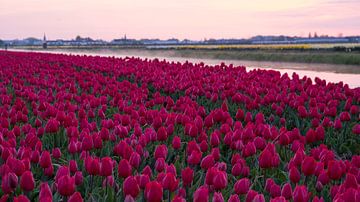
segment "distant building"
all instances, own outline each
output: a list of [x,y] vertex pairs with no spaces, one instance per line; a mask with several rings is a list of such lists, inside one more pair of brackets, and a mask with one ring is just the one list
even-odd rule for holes
[[44,32],[43,42],[42,47],[43,45],[43,49],[47,49],[47,42],[45,33]]

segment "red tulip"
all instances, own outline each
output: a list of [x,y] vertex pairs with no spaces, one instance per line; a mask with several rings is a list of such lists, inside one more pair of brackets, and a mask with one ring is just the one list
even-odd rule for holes
[[126,197],[125,195],[125,198],[124,202],[135,202],[135,200],[131,195],[127,195]]
[[305,176],[309,176],[314,174],[315,170],[317,164],[314,158],[312,157],[307,157],[302,161],[301,168],[301,169]]
[[45,168],[44,173],[44,175],[49,177],[53,176],[54,170],[54,166],[51,164],[49,167]]
[[[6,194],[9,194],[14,191],[15,187],[14,189],[15,183],[15,178],[11,177],[7,172],[2,178],[1,183],[1,187],[2,191]],[[14,173],[10,174],[13,175],[14,175]],[[17,186],[17,181],[16,184]]]
[[315,188],[317,192],[321,192],[323,188],[323,186],[321,182],[319,181],[317,181],[315,187]]
[[290,184],[291,183],[286,183],[283,187],[281,191],[281,196],[283,196],[286,200],[290,200],[292,197],[292,188]]
[[167,132],[165,128],[166,127],[161,126],[157,131],[157,140],[160,141],[165,141],[167,138]]
[[265,149],[260,155],[259,158],[259,166],[262,168],[270,168],[272,164],[272,155],[269,151]]
[[155,150],[155,151],[154,155],[155,159],[162,158],[166,159],[168,152],[167,146],[165,145],[158,145]]
[[220,190],[226,188],[226,187],[228,183],[227,176],[226,172],[220,171],[217,172],[216,171],[213,177],[213,180],[212,180],[214,187],[216,190]]
[[212,202],[224,202],[224,199],[221,193],[222,192],[215,192],[212,199]]
[[170,192],[174,192],[178,186],[178,181],[173,173],[167,173],[163,179],[162,181],[162,185],[165,190],[169,190]]
[[82,184],[83,182],[83,175],[81,171],[77,171],[74,176],[75,181],[75,185],[78,186]]
[[75,173],[78,169],[77,162],[74,160],[70,160],[69,163],[69,168],[71,173]]
[[289,175],[289,179],[290,177],[291,182],[295,183],[295,184],[299,182],[301,177],[299,170],[295,167],[292,167],[290,170]]
[[147,183],[150,182],[150,179],[148,175],[141,174],[141,175],[136,176],[136,179],[138,183],[140,188],[143,189],[144,189]]
[[187,162],[192,165],[196,165],[200,163],[202,155],[203,154],[199,151],[193,150],[189,156],[188,155]]
[[310,195],[307,190],[306,186],[296,186],[293,193],[293,198],[294,202],[305,202],[309,201],[310,197]]
[[77,151],[78,150],[77,145],[75,141],[71,141],[69,145],[68,146],[68,150],[70,154],[75,154]]
[[138,168],[141,162],[141,158],[139,154],[137,152],[133,152],[130,157],[129,162],[132,167],[137,168]]
[[112,159],[109,157],[103,157],[101,160],[100,171],[100,175],[103,176],[108,176],[112,175],[113,167]]
[[25,171],[22,175],[20,179],[20,185],[21,189],[28,192],[33,190],[35,186],[35,181],[33,177],[33,175],[31,171]]
[[162,185],[155,181],[154,181],[147,183],[144,192],[145,198],[148,202],[160,202],[162,199],[163,194],[163,190]]
[[75,182],[74,178],[73,178],[68,175],[63,175],[65,176],[60,177],[57,184],[58,192],[63,196],[71,196],[75,191]]
[[172,201],[173,202],[186,202],[186,200],[180,196],[175,196]]
[[245,194],[248,193],[249,189],[251,185],[251,181],[247,178],[243,178],[239,180],[235,183],[234,188],[234,192],[239,195]]
[[91,175],[95,175],[93,176],[100,174],[100,163],[98,158],[96,156],[95,158],[88,156],[85,161],[85,165],[86,171]]
[[194,174],[193,170],[189,167],[188,167],[184,169],[183,169],[181,173],[182,176],[183,186],[186,186],[184,187],[191,185],[191,184],[193,180],[193,174]]
[[277,197],[276,197],[270,200],[270,202],[287,202],[287,201],[283,196],[279,196]]
[[30,200],[24,195],[19,195],[18,197],[14,197],[13,200],[13,202],[30,202]]
[[237,194],[234,194],[230,196],[228,202],[240,202],[240,200]]
[[339,162],[337,161],[332,160],[328,162],[328,167],[327,171],[329,178],[333,180],[337,180],[341,178],[343,173],[343,171]]
[[323,184],[321,185],[326,185],[330,180],[330,179],[327,172],[323,170],[323,172],[322,170],[318,177],[318,181],[319,181]]
[[131,175],[132,171],[131,165],[129,163],[126,159],[122,159],[119,163],[118,168],[118,173],[119,177],[125,178]]
[[164,158],[158,158],[155,163],[155,169],[157,172],[161,172],[165,169],[166,163]]
[[194,192],[193,198],[193,202],[208,202],[209,200],[209,191],[207,187],[203,186],[199,188]]
[[272,198],[275,198],[281,196],[281,187],[279,185],[275,184],[273,184],[270,189],[270,193]]
[[134,176],[128,176],[125,180],[123,184],[123,190],[126,197],[126,195],[130,195],[134,198],[136,198],[140,191],[139,185],[138,184]]
[[6,161],[6,163],[9,167],[17,176],[21,176],[25,170],[25,163],[24,165],[23,161],[17,159],[12,157],[9,157]]
[[200,165],[202,169],[206,170],[213,166],[215,163],[214,157],[210,154],[210,155],[205,156],[202,160]]
[[56,148],[52,150],[53,157],[56,159],[59,159],[61,156],[61,152],[59,148]]
[[181,145],[181,141],[180,137],[176,136],[175,135],[172,141],[172,146],[174,150],[176,150],[180,149]]
[[360,135],[360,124],[355,124],[357,125],[354,125],[352,129],[352,133],[357,134],[355,135]]
[[47,122],[47,123],[45,127],[45,132],[48,133],[56,133],[58,132],[60,123],[56,119],[52,118]]
[[50,167],[52,163],[51,160],[50,153],[47,151],[43,151],[40,158],[39,163],[42,168],[46,168]]
[[74,193],[69,197],[68,202],[83,202],[83,199],[80,193],[81,192],[76,192]]
[[61,166],[57,171],[55,178],[55,182],[59,182],[57,181],[61,178],[60,177],[67,175],[70,175],[70,172],[68,167],[66,166]]
[[265,199],[263,194],[257,194],[252,201],[253,202],[265,202]]

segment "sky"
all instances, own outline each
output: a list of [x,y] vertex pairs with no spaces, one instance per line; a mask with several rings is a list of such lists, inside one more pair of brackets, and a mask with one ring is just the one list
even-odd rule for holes
[[122,37],[126,34],[128,38],[140,39],[145,38],[153,38],[166,39],[171,38],[199,40],[213,38],[247,38],[257,35],[274,35],[307,36],[309,32],[337,36],[341,33],[345,35],[360,35],[360,0],[217,0],[0,0],[0,39],[20,39],[28,37],[42,38],[45,32],[48,39],[72,39],[78,35],[91,38],[109,40]]

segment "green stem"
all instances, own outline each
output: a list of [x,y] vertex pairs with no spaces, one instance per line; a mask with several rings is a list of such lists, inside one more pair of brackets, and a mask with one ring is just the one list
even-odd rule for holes
[[170,190],[168,190],[168,202],[171,202],[170,196],[171,194]]

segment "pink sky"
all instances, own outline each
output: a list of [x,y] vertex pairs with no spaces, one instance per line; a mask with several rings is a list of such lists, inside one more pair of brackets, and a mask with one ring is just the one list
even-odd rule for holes
[[345,35],[360,35],[360,0],[244,0],[0,0],[0,39],[19,39],[31,36],[41,38],[44,32],[50,40],[59,38],[70,39],[78,35],[109,40],[122,37],[125,33],[129,38],[154,38],[167,39],[173,37],[181,39],[185,38],[198,40],[206,38],[245,38],[259,34],[266,35],[288,35],[307,36],[309,32],[321,34],[337,35],[341,32]]

